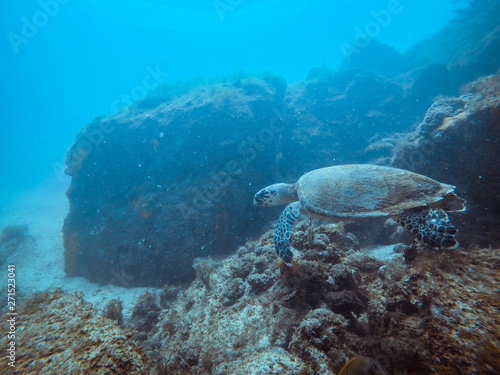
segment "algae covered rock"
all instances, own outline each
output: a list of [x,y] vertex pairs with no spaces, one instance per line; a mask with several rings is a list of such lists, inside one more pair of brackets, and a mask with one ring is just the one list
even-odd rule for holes
[[286,84],[276,76],[261,78],[241,78],[229,83],[219,83],[196,87],[177,97],[169,97],[152,108],[137,108],[103,119],[96,119],[79,133],[67,154],[66,171],[72,178],[67,194],[70,204],[70,210],[64,224],[65,268],[68,275],[81,276],[102,284],[161,286],[194,279],[195,273],[192,264],[194,258],[230,252],[256,230],[256,224],[248,207],[253,195],[253,187],[248,184],[249,176],[270,176],[273,171],[261,169],[262,164],[276,158],[275,148],[288,120],[284,115],[283,97]]
[[414,131],[400,140],[394,149],[391,161],[392,166],[404,168],[436,178],[440,178],[458,187],[456,191],[468,201],[461,227],[469,230],[470,235],[462,238],[469,243],[491,241],[499,242],[497,230],[500,213],[500,164],[494,161],[500,151],[500,74],[482,78],[463,87],[463,95],[457,98],[446,98],[435,102],[428,110],[423,120]]
[[144,374],[149,369],[140,347],[131,340],[132,332],[121,329],[114,321],[100,316],[98,312],[93,309],[92,305],[84,301],[80,295],[67,295],[61,291],[37,293],[22,305],[19,315],[23,317],[18,327],[21,346],[17,354],[16,370],[24,374],[61,374],[80,373],[105,374]]
[[[158,317],[156,332],[143,343],[162,343],[151,356],[154,362],[162,363],[163,372],[171,374],[222,374],[226,373],[245,374],[289,373],[294,374],[338,374],[349,359],[361,355],[375,359],[387,374],[471,373],[495,373],[500,344],[496,333],[499,329],[495,309],[498,304],[496,286],[500,280],[498,252],[476,248],[473,253],[459,249],[438,253],[426,248],[418,248],[413,261],[405,261],[400,252],[391,257],[375,257],[373,249],[362,248],[354,251],[348,243],[335,245],[338,258],[314,258],[311,254],[319,249],[307,246],[309,239],[324,234],[337,235],[339,228],[332,224],[311,227],[312,233],[308,236],[296,238],[294,244],[306,241],[291,267],[277,260],[271,242],[272,228],[255,241],[249,241],[234,254],[218,261],[210,274],[209,288],[200,276],[187,289],[181,292]],[[264,287],[255,281],[262,278],[269,280]],[[455,293],[448,293],[451,284]],[[229,295],[231,303],[224,303]]]
[[240,358],[228,363],[224,363],[219,365],[213,370],[212,374],[217,375],[233,374],[236,375],[256,375],[279,374],[285,374],[296,375],[307,374],[305,363],[301,360],[280,347],[272,347],[272,348]]

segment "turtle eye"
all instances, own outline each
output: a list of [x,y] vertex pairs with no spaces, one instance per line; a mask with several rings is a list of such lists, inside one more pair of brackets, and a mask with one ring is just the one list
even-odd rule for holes
[[263,189],[256,193],[256,194],[254,198],[254,204],[261,206],[266,205],[270,196],[269,191],[264,189]]

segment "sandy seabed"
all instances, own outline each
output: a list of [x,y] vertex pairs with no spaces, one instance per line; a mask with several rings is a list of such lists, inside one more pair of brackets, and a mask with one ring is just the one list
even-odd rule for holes
[[2,207],[0,213],[0,230],[6,226],[19,225],[28,227],[27,239],[15,250],[2,255],[7,257],[3,264],[7,274],[7,265],[15,265],[16,273],[16,299],[18,306],[22,306],[23,302],[36,292],[59,288],[68,293],[78,292],[84,294],[83,298],[94,305],[98,309],[102,309],[110,299],[119,298],[123,304],[123,314],[125,318],[129,317],[138,297],[150,288],[128,288],[112,285],[100,285],[93,283],[82,277],[67,277],[64,271],[64,252],[62,236],[62,226],[69,207],[65,192],[69,184],[69,178],[60,181],[55,177],[45,181],[32,190],[21,193],[9,203]]

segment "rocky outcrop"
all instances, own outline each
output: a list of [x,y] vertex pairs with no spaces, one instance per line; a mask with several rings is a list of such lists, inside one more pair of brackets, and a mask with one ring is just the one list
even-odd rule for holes
[[405,55],[413,67],[432,64],[440,64],[446,68],[450,83],[455,89],[467,82],[474,80],[479,76],[492,74],[496,72],[500,65],[500,55],[496,52],[500,50],[500,26],[498,22],[500,15],[500,4],[494,0],[473,0],[468,7],[458,13],[447,26],[427,40],[418,43],[409,50]]
[[141,374],[148,373],[155,365],[149,366],[140,346],[131,340],[132,332],[121,328],[111,320],[100,316],[93,306],[82,299],[82,295],[68,295],[58,290],[53,292],[37,293],[24,303],[18,314],[24,318],[18,322],[17,328],[21,348],[17,352],[16,372],[26,374],[61,374],[80,373],[105,374]]
[[283,103],[285,83],[274,76],[262,79],[245,78],[228,84],[221,83],[200,87],[149,110],[131,110],[114,117],[94,120],[79,133],[67,155],[67,173],[73,177],[67,195],[71,206],[63,228],[65,249],[66,272],[70,275],[81,275],[100,283],[116,283],[122,285],[163,285],[193,279],[192,259],[202,255],[226,253],[243,242],[248,235],[255,231],[254,213],[250,204],[254,193],[256,180],[271,179],[273,174],[269,161],[276,158],[275,149],[288,121]]
[[[498,361],[498,324],[494,308],[499,302],[495,289],[498,282],[498,252],[476,248],[474,252],[459,250],[440,252],[425,248],[416,248],[415,260],[408,262],[398,246],[359,251],[357,238],[342,225],[309,225],[307,221],[301,221],[292,236],[292,241],[298,249],[292,267],[277,260],[271,241],[273,232],[269,231],[256,241],[251,241],[220,263],[213,263],[209,277],[199,274],[190,287],[168,302],[155,327],[157,332],[143,342],[162,343],[151,358],[156,363],[162,362],[163,372],[171,374],[262,374],[272,372],[292,374],[337,374],[350,358],[363,355],[376,359],[388,374],[471,373],[494,373],[500,369]],[[454,285],[454,293],[449,293],[449,285]]]
[[340,70],[362,69],[393,80],[403,87],[409,99],[413,99],[412,104],[424,112],[432,103],[432,99],[437,95],[457,95],[461,85],[474,80],[480,76],[493,74],[500,68],[500,56],[497,52],[500,48],[500,27],[497,22],[500,17],[500,4],[494,0],[472,0],[467,8],[456,12],[455,17],[441,30],[426,40],[417,43],[405,53],[401,53],[375,39],[371,39],[365,36],[361,47],[354,45],[340,66]]
[[483,78],[466,86],[463,90],[463,96],[443,99],[435,102],[427,112],[424,119],[413,132],[396,141],[391,160],[391,165],[414,171],[457,186],[457,194],[467,199],[467,212],[456,216],[462,222],[456,225],[466,231],[462,237],[466,244],[481,243],[485,245],[489,243],[500,243],[498,232],[498,224],[500,220],[500,165],[497,160],[500,153],[500,74]]

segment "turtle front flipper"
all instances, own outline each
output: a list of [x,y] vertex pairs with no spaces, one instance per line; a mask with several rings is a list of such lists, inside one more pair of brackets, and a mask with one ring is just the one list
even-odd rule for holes
[[458,231],[451,223],[445,211],[428,207],[419,207],[407,210],[400,214],[395,216],[396,221],[405,228],[411,231],[417,240],[421,241],[435,248],[455,248],[459,246],[455,236]]
[[290,237],[292,228],[295,221],[300,213],[300,202],[295,202],[287,205],[283,212],[281,214],[278,221],[275,232],[274,237],[274,242],[276,253],[281,257],[283,261],[287,263],[291,263],[293,255],[290,249],[289,242]]

